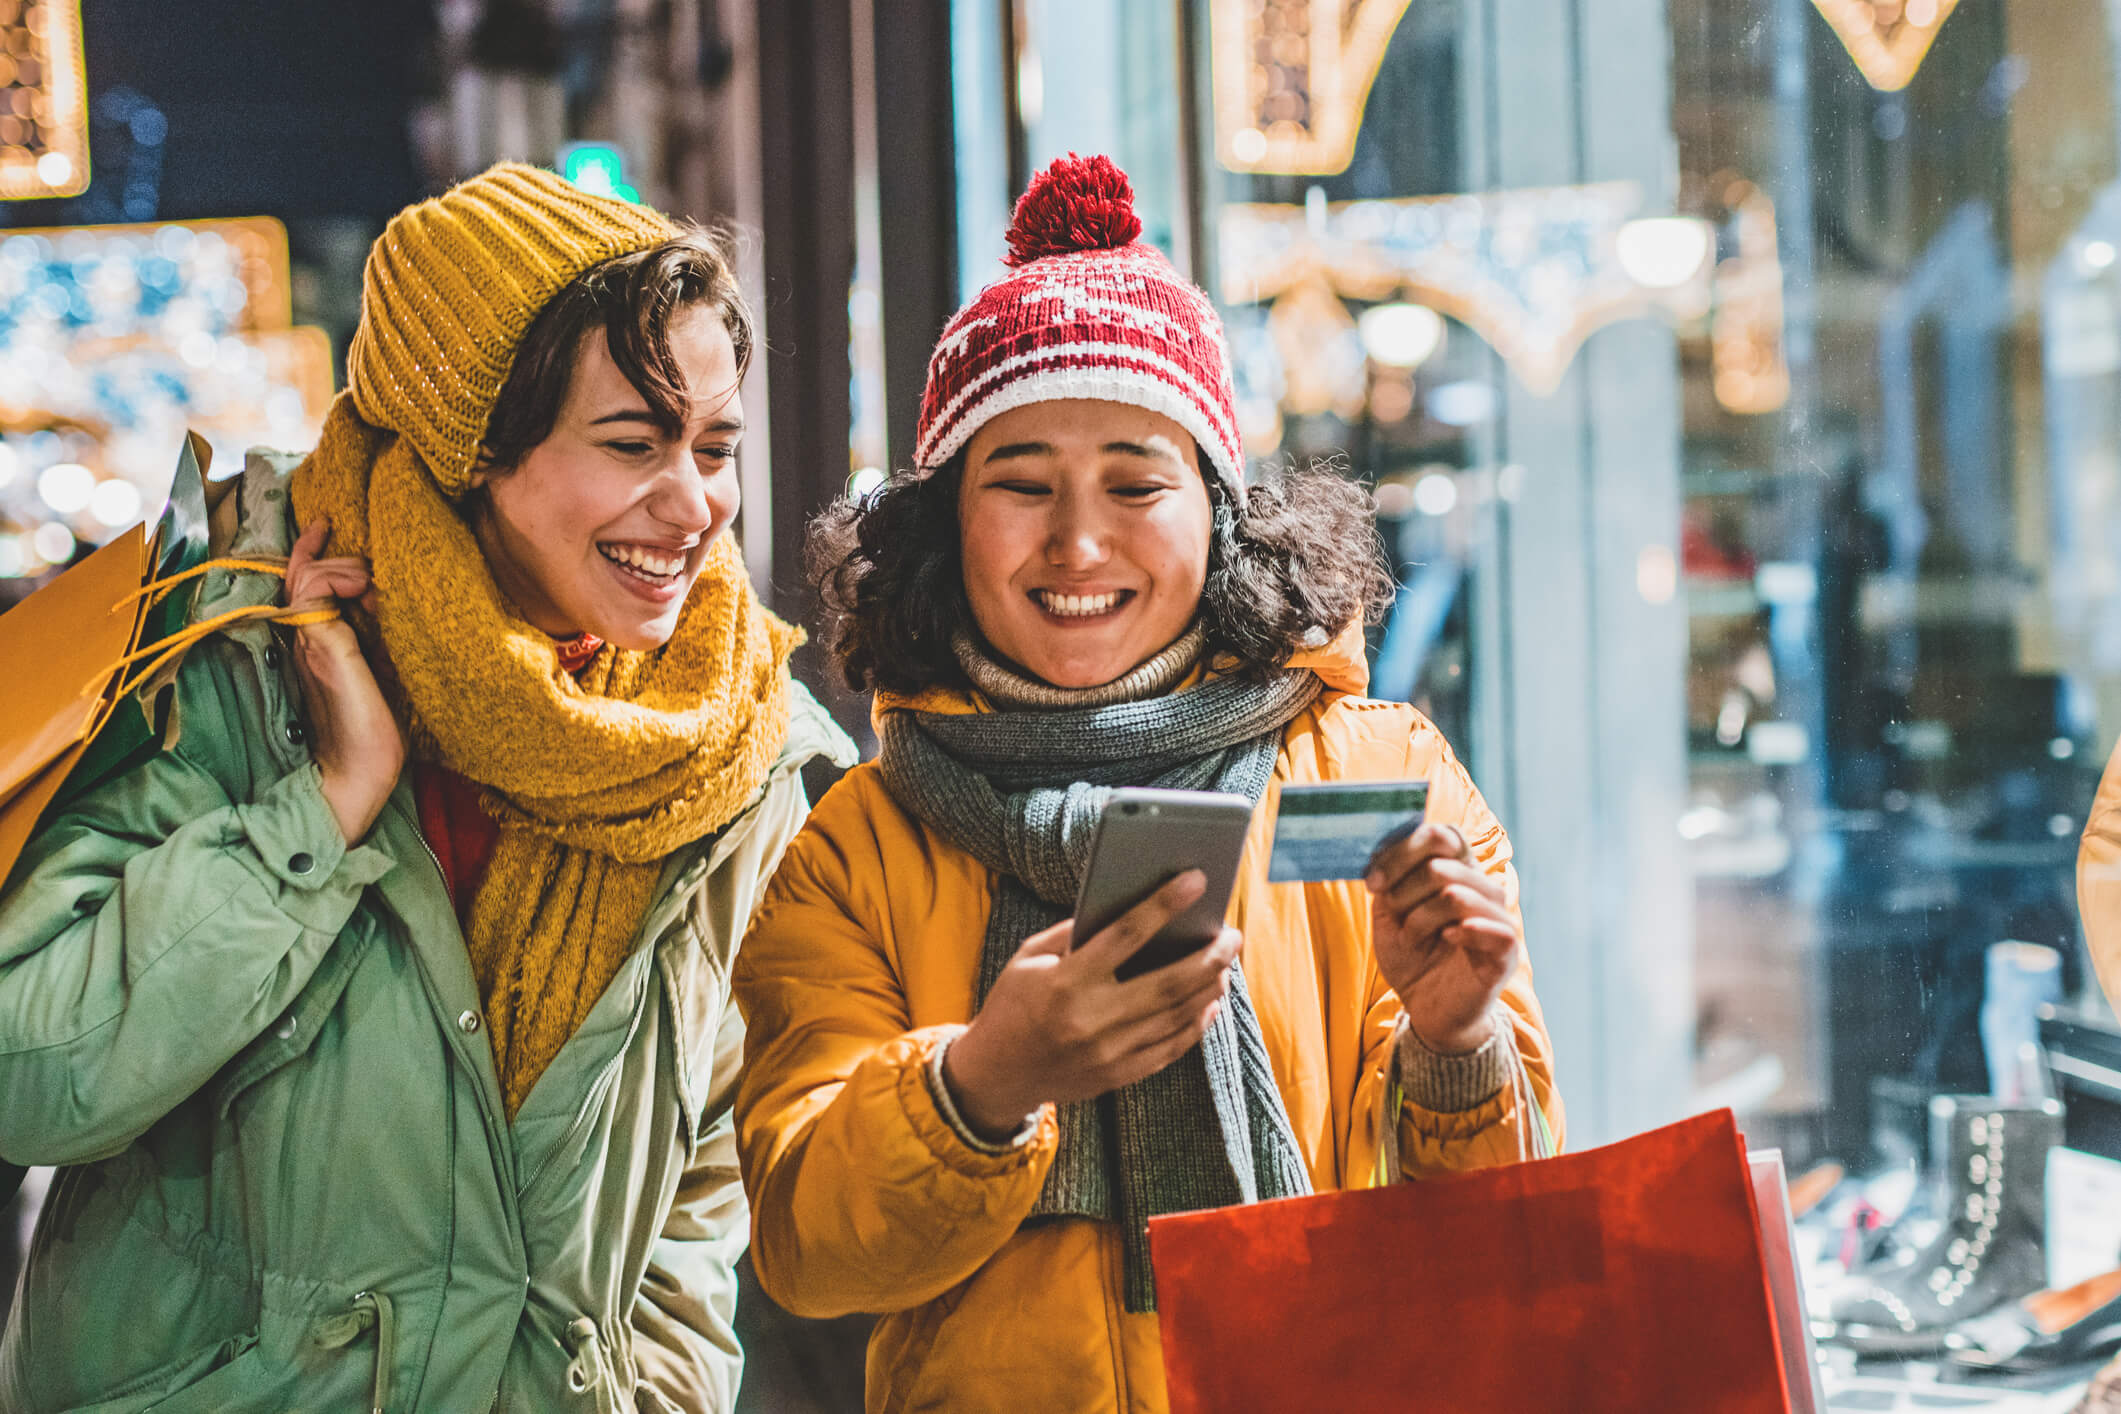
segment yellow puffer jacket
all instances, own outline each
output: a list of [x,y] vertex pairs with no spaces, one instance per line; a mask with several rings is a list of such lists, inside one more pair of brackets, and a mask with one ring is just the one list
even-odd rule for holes
[[[868,1350],[867,1409],[880,1411],[1165,1411],[1167,1405],[1156,1317],[1124,1312],[1118,1228],[1092,1219],[1054,1219],[1021,1229],[1055,1153],[1057,1128],[1049,1105],[1029,1143],[998,1156],[969,1148],[939,1112],[924,1075],[928,1058],[970,1018],[993,882],[988,870],[900,809],[869,762],[827,792],[788,851],[739,956],[734,987],[749,1030],[736,1114],[745,1182],[753,1204],[753,1261],[765,1291],[798,1315],[883,1314]],[[1518,899],[1509,841],[1439,732],[1413,707],[1357,696],[1368,680],[1357,632],[1295,663],[1318,671],[1330,689],[1288,726],[1273,780],[1256,815],[1229,920],[1245,934],[1241,962],[1292,1125],[1318,1190],[1368,1185],[1379,1164],[1380,1120],[1400,1005],[1373,965],[1368,894],[1360,882],[1269,886],[1265,876],[1277,795],[1284,784],[1342,780],[1428,779],[1429,818],[1459,825],[1480,863]],[[1509,1087],[1481,1107],[1451,1115],[1404,1106],[1396,1134],[1404,1175],[1413,1178],[1515,1161],[1531,1144]],[[1547,1039],[1527,968],[1505,990],[1532,1090],[1558,1137],[1562,1124]],[[932,691],[913,701],[880,699],[877,710],[986,711],[980,698]]]
[[2110,1001],[2121,1007],[2121,744],[2117,746],[2106,767],[2082,836],[2077,866],[2077,891],[2083,930],[2094,969]]

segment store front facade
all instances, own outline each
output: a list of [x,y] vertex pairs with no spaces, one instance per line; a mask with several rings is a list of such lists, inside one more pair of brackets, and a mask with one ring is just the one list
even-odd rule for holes
[[2114,164],[2109,44],[2102,6],[2044,7],[2039,25],[1945,5],[1501,0],[1133,6],[1105,0],[954,7],[960,288],[994,270],[1010,190],[1059,152],[1109,150],[1134,174],[1150,234],[1219,297],[1229,324],[1254,468],[1325,455],[1374,487],[1404,589],[1372,642],[1375,691],[1420,702],[1464,751],[1519,845],[1531,945],[1584,1140],[1614,1138],[1712,1102],[1730,1102],[1801,1150],[1845,1152],[1867,1140],[1873,1081],[1980,1090],[1989,1083],[1975,1025],[1987,944],[2014,938],[2061,951],[2065,992],[2084,983],[2069,876],[2113,713],[2099,512],[2111,495],[2100,193]]
[[[1459,747],[1517,843],[1530,951],[1562,1064],[1576,1147],[1728,1104],[1757,1145],[1781,1145],[1797,1173],[1827,1162],[1926,1185],[1937,1096],[1986,1095],[2036,1112],[2051,1093],[2068,1108],[2066,1157],[2047,1178],[2048,1201],[2087,1212],[2116,1172],[2111,1014],[2090,971],[2072,887],[2078,842],[2121,711],[2115,392],[2121,367],[2121,198],[2115,198],[2117,9],[2098,0],[1957,8],[1948,0],[1192,0],[956,0],[950,46],[957,294],[994,275],[1012,193],[1063,152],[1109,151],[1133,176],[1148,235],[1217,297],[1230,331],[1253,473],[1324,456],[1372,487],[1403,588],[1371,639],[1373,692],[1420,703]],[[2046,1274],[2070,1281],[2121,1263],[2121,1234],[2049,1218]]]

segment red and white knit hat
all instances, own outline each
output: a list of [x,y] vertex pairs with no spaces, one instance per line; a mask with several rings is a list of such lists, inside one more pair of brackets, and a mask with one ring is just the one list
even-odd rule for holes
[[949,321],[929,364],[915,451],[916,466],[929,473],[943,465],[991,418],[1013,408],[1056,399],[1097,399],[1130,404],[1168,416],[1187,430],[1239,506],[1244,501],[1244,461],[1236,421],[1229,353],[1221,322],[1207,294],[1178,274],[1161,252],[1137,239],[1141,231],[1128,178],[1108,157],[1068,155],[1041,171],[1018,202],[1008,235],[1010,275],[986,287]]

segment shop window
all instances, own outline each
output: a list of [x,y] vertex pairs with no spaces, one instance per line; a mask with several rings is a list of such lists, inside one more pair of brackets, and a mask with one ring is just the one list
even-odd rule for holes
[[[1518,845],[1531,953],[1555,1036],[1575,1143],[1596,1142],[1728,1104],[1756,1145],[1782,1147],[1807,1202],[1815,1316],[1831,1317],[1836,1262],[1929,1249],[1974,1115],[2018,1115],[2055,1145],[2005,1180],[2037,1230],[2008,1283],[1951,1285],[1963,1315],[2119,1266],[2121,1028],[2098,988],[2073,870],[2102,767],[2121,729],[2121,204],[2116,184],[2117,38],[2099,0],[1972,6],[1945,0],[1346,0],[1209,0],[1174,6],[1000,4],[959,3],[987,25],[981,65],[960,54],[959,98],[984,93],[1015,144],[961,157],[962,236],[996,246],[1010,180],[1066,149],[1109,151],[1136,176],[1151,230],[1223,307],[1253,475],[1321,456],[1371,487],[1402,588],[1371,644],[1374,693],[1419,703],[1464,753]],[[994,258],[963,244],[968,280]]]

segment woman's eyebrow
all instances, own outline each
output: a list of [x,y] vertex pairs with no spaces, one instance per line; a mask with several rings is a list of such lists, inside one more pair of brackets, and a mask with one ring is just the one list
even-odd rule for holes
[[1102,444],[1101,451],[1107,454],[1125,455],[1174,462],[1183,461],[1169,445],[1155,445],[1124,441],[1114,441]]
[[1000,460],[1024,456],[1049,456],[1055,454],[1055,449],[1051,444],[1043,442],[1019,442],[1004,445],[987,454],[983,461],[985,465]]
[[[587,424],[593,427],[618,423],[639,423],[665,435],[675,435],[680,429],[668,419],[641,408],[629,408],[608,413],[593,419]],[[724,416],[700,429],[705,434],[741,434],[745,428],[744,420],[736,416]]]

